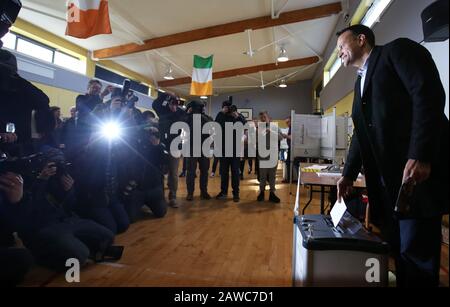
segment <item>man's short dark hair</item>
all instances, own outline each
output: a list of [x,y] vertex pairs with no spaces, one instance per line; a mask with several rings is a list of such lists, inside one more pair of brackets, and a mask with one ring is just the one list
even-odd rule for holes
[[222,103],[222,108],[225,107],[230,107],[232,104],[233,103],[228,100],[224,101]]
[[336,34],[338,37],[348,31],[351,31],[354,36],[363,35],[365,35],[367,41],[370,46],[373,47],[375,46],[375,35],[373,31],[368,27],[364,25],[360,24],[356,24],[358,25],[353,25],[344,29],[340,31]]
[[96,83],[100,85],[101,87],[102,85],[102,84],[100,80],[96,79],[91,79],[88,83],[88,89],[92,84]]

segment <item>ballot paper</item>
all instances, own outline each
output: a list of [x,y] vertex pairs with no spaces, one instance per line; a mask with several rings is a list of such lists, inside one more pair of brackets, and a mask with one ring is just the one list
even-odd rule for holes
[[331,216],[334,227],[337,227],[342,218],[347,210],[347,207],[342,198],[340,202],[338,199],[333,207],[330,214],[331,214]]

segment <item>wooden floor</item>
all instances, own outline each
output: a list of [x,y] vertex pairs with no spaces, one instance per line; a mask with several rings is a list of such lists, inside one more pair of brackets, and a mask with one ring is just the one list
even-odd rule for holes
[[[169,208],[167,216],[162,219],[149,218],[131,225],[129,230],[116,238],[116,244],[125,245],[124,257],[117,263],[89,264],[81,271],[81,283],[75,285],[66,283],[64,275],[57,275],[38,267],[28,276],[24,286],[277,286],[291,286],[293,208],[295,199],[295,186],[291,185],[294,196],[289,196],[289,185],[281,183],[281,171],[279,171],[277,183],[278,195],[282,200],[281,204],[255,202],[259,188],[254,175],[246,175],[246,179],[241,182],[241,202],[236,204],[231,199],[227,201],[200,201],[197,192],[194,202],[184,201],[186,194],[184,178],[180,178],[179,201],[181,206],[177,209]],[[210,194],[214,196],[219,192],[220,178],[210,178]],[[444,285],[448,285],[448,245],[445,260],[446,269],[443,273]],[[318,199],[314,199],[309,213],[318,213]],[[306,202],[307,190],[302,190],[302,204]]]

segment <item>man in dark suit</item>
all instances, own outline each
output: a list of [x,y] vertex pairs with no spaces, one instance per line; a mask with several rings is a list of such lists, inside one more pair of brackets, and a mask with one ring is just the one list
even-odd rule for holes
[[[358,78],[355,85],[355,94],[352,117],[355,128],[342,178],[338,183],[338,198],[347,196],[360,170],[364,168],[367,183],[373,221],[379,225],[386,240],[390,243],[396,262],[397,285],[401,287],[406,286],[439,286],[439,276],[441,240],[441,225],[442,215],[449,213],[448,185],[449,181],[448,164],[448,120],[444,115],[445,93],[436,66],[429,52],[422,46],[408,39],[398,39],[384,46],[375,46],[375,35],[370,28],[360,25],[354,25],[338,33],[339,56],[344,66],[353,66],[358,68]],[[394,209],[402,183],[411,181],[415,188],[410,203],[410,209],[407,215],[400,214]]]

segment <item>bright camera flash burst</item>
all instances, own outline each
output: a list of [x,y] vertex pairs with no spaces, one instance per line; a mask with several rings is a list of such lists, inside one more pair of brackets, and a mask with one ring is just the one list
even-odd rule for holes
[[122,134],[121,127],[117,122],[106,122],[108,123],[104,123],[101,128],[101,132],[102,136],[110,140],[118,139],[121,135]]

